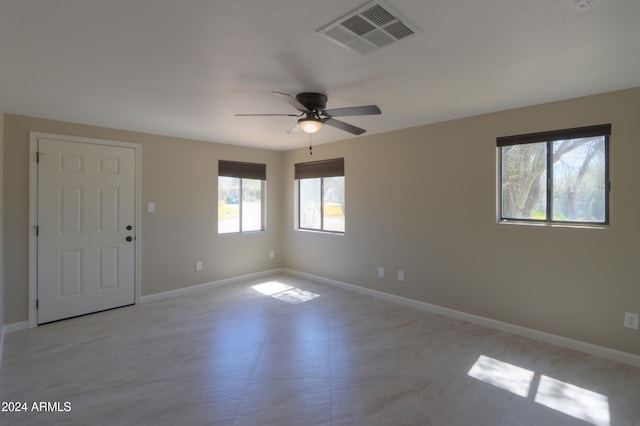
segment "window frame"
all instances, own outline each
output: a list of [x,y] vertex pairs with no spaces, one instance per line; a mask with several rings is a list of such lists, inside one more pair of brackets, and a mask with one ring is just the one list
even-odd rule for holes
[[[345,214],[345,223],[343,231],[337,231],[324,229],[325,217],[325,202],[324,198],[325,178],[343,177],[343,185],[345,187],[344,158],[335,158],[332,159],[301,163],[294,164],[295,171],[294,175],[296,195],[297,196],[296,205],[296,230],[331,234],[336,235],[344,235],[346,232],[346,211]],[[303,227],[300,222],[302,217],[301,210],[302,206],[301,202],[302,198],[300,181],[306,179],[317,179],[320,178],[320,228],[315,228]],[[346,194],[346,187],[343,189]]]
[[[502,137],[496,138],[497,146],[497,223],[503,223],[595,228],[610,227],[610,196],[611,186],[609,174],[610,164],[609,148],[610,144],[611,123],[591,126]],[[562,140],[579,139],[589,137],[604,137],[604,221],[581,221],[559,220],[553,218],[553,188],[554,184],[553,177],[553,143]],[[502,148],[506,146],[533,144],[536,143],[546,143],[546,165],[545,186],[544,190],[546,199],[545,219],[521,218],[508,217],[503,215],[503,167]]]
[[[217,226],[217,235],[232,235],[256,233],[265,232],[266,228],[266,164],[219,160],[218,165],[218,181],[217,185],[218,203],[220,198],[220,177],[239,178],[239,209],[238,214],[239,216],[238,231],[228,232],[220,232],[220,219],[216,220]],[[243,179],[260,180],[260,229],[243,230]]]

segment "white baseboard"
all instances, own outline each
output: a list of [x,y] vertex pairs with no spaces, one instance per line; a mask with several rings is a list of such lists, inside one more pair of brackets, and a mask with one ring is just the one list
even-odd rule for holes
[[25,330],[29,328],[29,322],[27,321],[20,321],[22,322],[18,322],[4,325],[3,330],[4,333],[10,333]]
[[170,298],[195,291],[228,285],[247,280],[261,278],[273,275],[281,272],[284,270],[278,269],[264,271],[220,280],[168,291],[140,297],[140,303],[146,303]]
[[640,367],[640,356],[576,340],[540,331],[503,322],[419,301],[335,280],[315,275],[284,268],[281,272],[358,292],[389,301],[405,305],[437,314],[446,316],[525,337],[608,359]]

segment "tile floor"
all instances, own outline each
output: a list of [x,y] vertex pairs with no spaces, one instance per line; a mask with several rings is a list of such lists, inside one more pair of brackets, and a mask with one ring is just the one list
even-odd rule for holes
[[[201,290],[170,299],[109,311],[8,334],[0,377],[1,402],[27,402],[29,412],[0,412],[0,424],[10,425],[296,425],[640,425],[640,369],[388,302],[350,291],[294,277],[281,275],[207,290]],[[60,411],[32,411],[34,402],[58,402]]]

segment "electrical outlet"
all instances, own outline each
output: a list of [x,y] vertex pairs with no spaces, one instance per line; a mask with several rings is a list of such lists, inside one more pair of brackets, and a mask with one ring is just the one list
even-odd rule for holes
[[195,265],[195,269],[197,272],[201,272],[203,269],[203,265],[202,261],[197,261]]
[[405,271],[399,270],[397,272],[397,277],[398,281],[404,281],[405,277],[404,272]]
[[382,267],[378,267],[378,276],[379,278],[383,278],[384,276],[384,268]]
[[269,257],[270,259],[274,259],[275,255],[275,254],[274,250],[270,250],[269,253]]
[[635,313],[633,313],[625,312],[624,323],[624,327],[629,328],[636,330],[640,329],[639,328],[639,314]]

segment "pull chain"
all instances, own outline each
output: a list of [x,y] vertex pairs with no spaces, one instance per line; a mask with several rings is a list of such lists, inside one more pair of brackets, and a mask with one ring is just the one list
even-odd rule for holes
[[313,134],[309,133],[309,154],[310,156],[313,155],[312,148],[312,135]]

